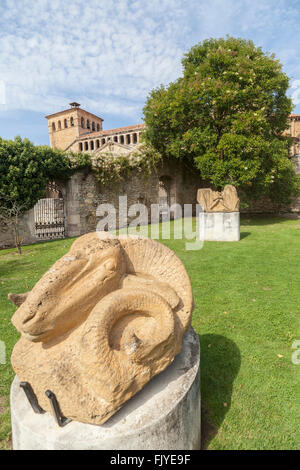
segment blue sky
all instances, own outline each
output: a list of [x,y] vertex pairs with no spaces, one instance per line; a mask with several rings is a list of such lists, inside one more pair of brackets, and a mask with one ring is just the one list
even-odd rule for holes
[[104,129],[142,122],[142,108],[149,91],[156,86],[175,80],[181,73],[181,57],[191,46],[208,37],[222,37],[228,34],[252,40],[265,51],[274,52],[283,64],[284,70],[291,79],[290,93],[296,106],[294,112],[300,112],[300,0],[107,0],[71,0],[1,0],[0,7],[0,137],[11,138],[18,134],[38,144],[48,144],[47,122],[43,116],[65,109],[70,101],[78,101],[86,109],[104,118]]

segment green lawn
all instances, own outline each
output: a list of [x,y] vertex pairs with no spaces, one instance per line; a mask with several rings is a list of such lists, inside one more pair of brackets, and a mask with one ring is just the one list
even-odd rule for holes
[[[199,336],[201,344],[201,367],[203,418],[202,422],[203,448],[212,449],[299,449],[299,413],[296,405],[299,386],[299,368],[291,362],[292,342],[299,337],[300,282],[300,220],[257,219],[243,219],[241,227],[241,241],[232,243],[206,242],[201,251],[185,251],[184,240],[162,241],[174,250],[184,263],[192,281],[195,300],[193,325]],[[73,240],[68,239],[23,247],[23,255],[17,255],[12,249],[0,251],[0,340],[5,341],[7,353],[7,365],[0,365],[0,448],[9,448],[10,422],[8,395],[13,373],[9,363],[11,351],[19,336],[9,321],[16,307],[7,301],[7,294],[12,291],[17,293],[27,291],[55,261],[67,251]]]

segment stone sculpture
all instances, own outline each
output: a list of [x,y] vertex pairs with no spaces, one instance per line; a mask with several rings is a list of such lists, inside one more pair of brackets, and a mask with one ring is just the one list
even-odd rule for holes
[[180,351],[183,335],[190,328],[193,303],[191,284],[183,264],[171,250],[154,240],[127,236],[112,238],[105,234],[89,233],[74,241],[69,252],[54,264],[27,295],[10,294],[11,300],[19,306],[11,321],[22,335],[13,351],[11,360],[14,369],[20,380],[30,384],[42,409],[52,412],[45,390],[50,389],[56,396],[63,416],[79,421],[100,425],[109,419],[121,406],[144,386],[151,378],[165,369]]
[[230,185],[226,185],[222,192],[214,191],[209,188],[202,189],[198,189],[197,196],[197,201],[203,208],[204,212],[239,212],[239,200],[235,186]]

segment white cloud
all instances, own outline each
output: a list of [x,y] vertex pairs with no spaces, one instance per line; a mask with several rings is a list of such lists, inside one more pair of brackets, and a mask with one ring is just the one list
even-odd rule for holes
[[0,105],[5,105],[6,103],[6,91],[5,82],[2,80],[0,80]]
[[231,34],[251,38],[266,50],[275,51],[277,56],[281,57],[288,73],[292,73],[297,80],[300,74],[299,48],[299,13],[296,0],[267,0],[263,2],[256,0],[209,0],[96,0],[89,2],[78,0],[67,1],[59,0],[7,0],[0,3],[0,79],[6,83],[6,105],[8,109],[25,109],[50,113],[64,108],[70,100],[75,100],[104,117],[106,113],[133,118],[140,117],[143,104],[147,95],[152,88],[175,79],[181,74],[181,56],[195,43],[207,37],[217,37]]
[[300,80],[296,80],[292,82],[292,84],[291,88],[293,91],[291,96],[292,100],[295,105],[300,104]]
[[176,37],[180,32],[180,24],[177,20],[182,12],[182,5],[178,9],[176,1],[160,2],[156,0],[149,2],[122,0],[107,2],[98,1],[90,3],[79,0],[75,0],[71,3],[61,1],[36,1],[26,0],[21,2],[15,1],[0,6],[0,78],[6,82],[8,107],[28,109],[46,112],[52,112],[65,106],[69,99],[75,99],[90,104],[94,111],[130,115],[140,112],[143,101],[151,88],[176,78],[181,71],[180,60],[182,52],[176,41]]

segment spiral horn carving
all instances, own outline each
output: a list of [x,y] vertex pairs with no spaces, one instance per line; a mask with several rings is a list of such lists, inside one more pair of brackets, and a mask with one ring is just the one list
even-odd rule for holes
[[[160,295],[150,291],[137,292],[132,289],[121,289],[106,296],[92,311],[84,329],[81,348],[82,360],[89,375],[89,379],[93,384],[94,390],[98,390],[99,396],[116,411],[127,399],[139,390],[155,375],[163,370],[173,361],[180,333],[175,327],[174,315],[170,306]],[[107,420],[107,408],[105,412]]]
[[[136,237],[125,236],[119,238],[121,246],[123,247],[127,273],[136,275],[135,283],[143,276],[149,281],[153,279],[152,288],[154,290],[159,291],[159,285],[169,286],[178,297],[178,302],[174,309],[177,316],[184,334],[190,328],[193,306],[193,298],[192,289],[189,277],[183,264],[173,251],[164,245],[154,240]],[[166,292],[163,296],[172,306],[172,301]],[[155,281],[159,283],[155,289]],[[148,286],[149,290],[152,287]]]

